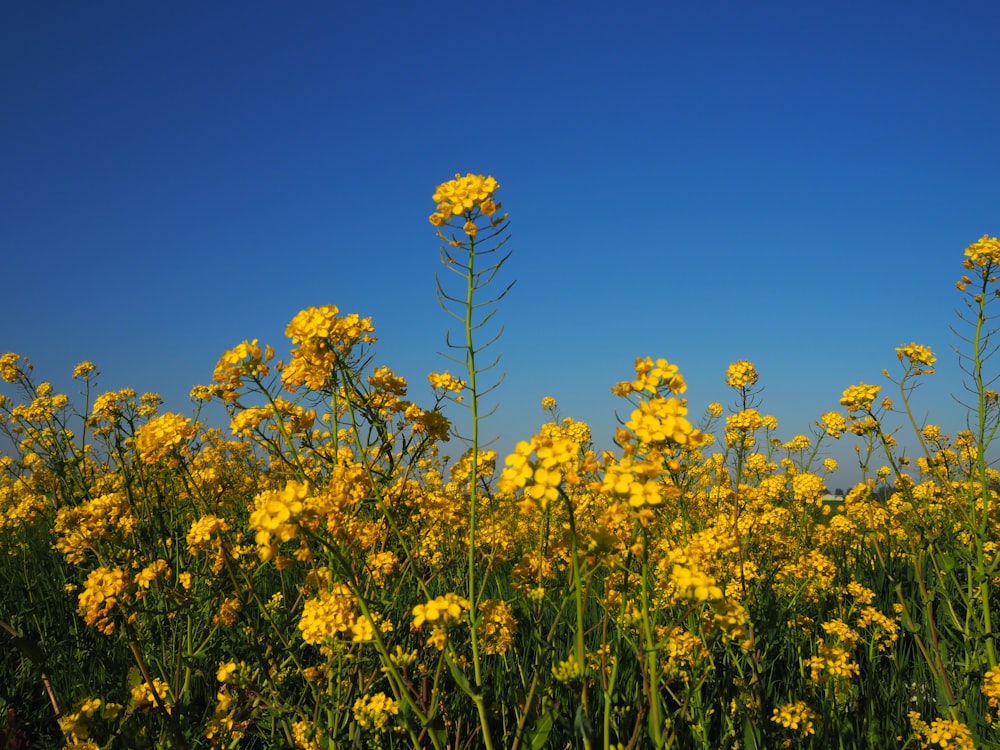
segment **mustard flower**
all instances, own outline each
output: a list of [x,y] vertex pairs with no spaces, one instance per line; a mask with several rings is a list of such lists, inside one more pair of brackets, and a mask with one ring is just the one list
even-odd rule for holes
[[466,387],[465,381],[454,377],[448,371],[441,373],[433,372],[428,375],[428,379],[433,389],[457,393],[463,391]]
[[751,387],[757,383],[758,379],[758,375],[754,366],[750,361],[740,360],[729,365],[726,374],[726,384],[736,389],[743,389]]
[[740,647],[746,650],[751,649],[752,643],[748,636],[749,614],[743,605],[735,601],[720,598],[711,601],[710,615],[702,619],[707,625],[723,633],[730,639],[737,642]]
[[309,496],[309,484],[289,480],[283,490],[277,491],[273,490],[260,493],[254,498],[254,506],[249,519],[250,528],[256,532],[255,539],[258,546],[258,553],[262,560],[272,559],[277,552],[277,543],[292,540],[298,533],[297,521],[304,508],[304,500]]
[[996,709],[1000,700],[1000,667],[995,667],[985,673],[980,690],[986,696],[990,707]]
[[650,357],[635,359],[635,365],[636,379],[630,383],[630,392],[639,391],[645,391],[651,394],[658,393],[661,385],[665,385],[674,395],[679,395],[685,392],[687,387],[678,367],[661,358],[654,360]]
[[552,502],[558,499],[560,486],[564,477],[560,471],[540,466],[533,471],[531,486],[527,488],[525,495],[535,501],[543,511]]
[[671,568],[670,579],[678,594],[682,598],[700,601],[719,600],[724,597],[721,589],[712,577],[698,570],[675,563]]
[[444,225],[450,218],[463,215],[470,216],[472,211],[478,207],[485,215],[491,215],[500,206],[492,201],[492,194],[501,187],[492,176],[468,174],[464,177],[457,173],[454,179],[439,185],[432,197],[437,205],[437,211],[429,217],[432,224],[439,227]]
[[239,665],[233,661],[227,662],[220,662],[217,672],[216,677],[219,682],[224,683],[229,682],[235,673]]
[[357,314],[339,315],[339,308],[330,305],[321,307],[313,307],[300,311],[287,326],[285,333],[296,346],[292,351],[291,361],[283,368],[281,378],[286,389],[293,392],[302,385],[312,389],[320,389],[326,387],[338,360],[348,356],[356,346],[375,343],[374,330],[370,318],[360,318]]
[[120,600],[126,599],[131,580],[125,570],[100,567],[89,573],[84,585],[84,589],[78,596],[78,610],[88,625],[92,625],[107,636],[115,631],[115,623],[111,621],[110,616]]
[[898,639],[898,626],[896,621],[871,606],[865,606],[860,610],[857,622],[858,628],[874,628],[873,639],[878,636],[877,645],[879,650],[884,651],[891,647]]
[[368,570],[374,581],[383,586],[388,576],[395,572],[399,561],[395,553],[388,551],[369,554],[366,561]]
[[[0,356],[0,378],[8,383],[15,383],[22,374],[22,370],[19,363],[24,362],[27,366],[28,360],[13,352],[8,352]],[[30,369],[30,364],[29,366],[24,369]]]
[[437,597],[424,604],[417,604],[412,611],[413,619],[411,628],[416,631],[423,626],[425,622],[436,622],[440,620],[445,623],[458,621],[464,618],[464,614],[468,612],[470,606],[467,600],[453,593],[449,593],[443,596]]
[[200,552],[209,550],[215,541],[213,537],[220,532],[229,529],[229,522],[213,514],[209,514],[194,521],[189,529],[186,539],[189,553],[194,555]]
[[792,482],[792,487],[794,498],[799,502],[805,504],[815,504],[819,503],[826,490],[824,479],[814,474],[808,473],[802,473],[793,477]]
[[132,704],[136,709],[146,711],[158,708],[161,702],[165,710],[170,714],[172,707],[170,686],[159,678],[154,676],[151,684],[147,682],[142,682],[131,689]]
[[117,391],[100,394],[95,400],[92,410],[92,418],[96,421],[105,421],[111,424],[117,423],[122,417],[126,411],[136,407],[135,400],[137,396],[136,391],[128,387]]
[[383,692],[379,692],[372,695],[358,698],[353,705],[353,713],[355,720],[362,729],[378,734],[385,731],[392,717],[399,714],[398,702],[388,696]]
[[479,602],[479,608],[482,614],[479,624],[480,643],[486,654],[505,654],[511,646],[518,627],[511,607],[507,602],[487,599]]
[[552,668],[553,676],[560,682],[570,682],[583,676],[584,672],[584,667],[576,658],[575,654],[570,653],[567,658]]
[[849,413],[870,410],[874,401],[881,389],[879,385],[868,385],[862,382],[857,385],[849,386],[843,393],[840,404],[846,407]]
[[302,633],[303,641],[312,644],[320,644],[350,630],[357,620],[357,601],[347,584],[337,583],[328,591],[321,592],[317,597],[308,600],[304,603],[298,627]]
[[966,248],[964,253],[971,263],[981,267],[1000,264],[1000,241],[995,237],[990,237],[984,234],[984,236]]
[[43,494],[32,491],[24,482],[10,483],[3,481],[0,485],[0,551],[6,549],[10,554],[15,554],[15,546],[25,530],[31,527],[34,522],[41,517],[50,504]]
[[68,741],[66,748],[72,747],[76,750],[99,750],[98,745],[89,740],[91,733],[90,720],[96,716],[104,720],[112,720],[118,717],[122,708],[121,704],[107,701],[103,701],[99,698],[87,698],[78,703],[77,710],[66,714],[58,719],[60,728],[66,736]]
[[142,569],[134,578],[134,582],[139,589],[147,589],[162,575],[170,576],[170,569],[168,564],[164,559],[159,559]]
[[920,714],[914,711],[909,714],[911,726],[924,746],[933,746],[955,750],[975,750],[975,745],[971,732],[965,725],[958,721],[950,719],[936,719],[929,725],[921,719]]
[[72,375],[73,379],[78,379],[89,380],[89,376],[97,370],[97,366],[89,361],[85,361],[76,365]]
[[52,546],[64,554],[67,562],[81,563],[87,551],[94,548],[99,541],[112,539],[116,533],[127,534],[134,530],[139,521],[132,513],[126,494],[122,492],[113,492],[106,495],[101,495],[74,507],[65,505],[56,512],[55,528],[56,540]]
[[796,452],[805,451],[810,448],[810,440],[807,436],[801,435],[797,435],[787,442],[781,447],[788,452]]
[[773,709],[772,721],[784,727],[799,732],[803,737],[815,733],[813,721],[816,717],[816,713],[810,709],[804,701],[797,701],[793,703],[787,703]]
[[927,346],[912,343],[910,344],[896,348],[897,357],[901,362],[906,358],[911,365],[922,365],[930,368],[936,361],[936,358]]
[[837,644],[828,644],[821,638],[818,645],[818,655],[807,660],[807,664],[810,668],[812,681],[817,684],[822,684],[831,679],[850,679],[860,673],[860,668],[852,659],[850,651]]
[[661,444],[669,441],[694,448],[705,442],[705,438],[702,432],[695,429],[686,418],[687,410],[686,400],[673,398],[656,398],[640,402],[639,408],[633,411],[629,420],[625,425],[643,444]]
[[197,432],[197,426],[187,418],[179,414],[167,413],[151,420],[139,428],[136,434],[136,442],[142,462],[148,464],[154,464],[184,449],[188,440],[194,437]]

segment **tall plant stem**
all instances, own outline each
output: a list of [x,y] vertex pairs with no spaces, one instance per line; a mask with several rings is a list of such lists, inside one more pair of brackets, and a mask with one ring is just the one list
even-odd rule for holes
[[476,574],[476,538],[478,514],[479,421],[476,354],[474,339],[475,324],[474,320],[476,280],[475,275],[475,237],[470,237],[468,245],[468,263],[466,269],[465,332],[466,336],[465,347],[471,422],[469,472],[469,531],[467,569],[471,649],[475,684],[475,694],[471,696],[477,708],[483,733],[484,746],[489,750],[493,748],[484,698],[482,694],[482,665],[477,633],[478,617]]

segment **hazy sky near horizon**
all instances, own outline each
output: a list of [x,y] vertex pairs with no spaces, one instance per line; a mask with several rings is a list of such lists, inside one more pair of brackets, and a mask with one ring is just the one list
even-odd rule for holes
[[[636,356],[664,357],[680,365],[696,415],[711,401],[732,402],[722,380],[728,362],[744,358],[755,362],[764,386],[762,410],[776,415],[784,439],[806,431],[855,382],[888,384],[880,371],[898,368],[894,347],[914,341],[930,345],[940,358],[938,373],[916,396],[916,413],[954,432],[965,419],[949,394],[961,391],[961,374],[950,350],[962,250],[984,234],[1000,234],[999,59],[995,56],[1000,6],[993,2],[798,3],[526,2],[429,6],[394,2],[53,3],[16,0],[0,6],[0,176],[0,252],[6,284],[0,349],[29,356],[39,377],[71,389],[68,373],[84,358],[100,365],[102,390],[126,386],[161,393],[169,410],[190,412],[189,387],[208,382],[220,352],[254,337],[287,353],[284,327],[300,308],[326,304],[372,317],[379,337],[376,360],[408,378],[416,401],[428,401],[427,372],[450,367],[439,355],[452,322],[434,301],[438,244],[428,220],[434,186],[460,172],[493,174],[514,235],[505,280],[518,280],[496,316],[505,325],[499,410],[486,427],[502,453],[545,421],[538,401],[552,394],[564,415],[591,422],[598,443],[607,446],[615,424],[612,383],[630,378]],[[829,452],[845,467],[834,483],[854,482],[852,439],[844,439]]]

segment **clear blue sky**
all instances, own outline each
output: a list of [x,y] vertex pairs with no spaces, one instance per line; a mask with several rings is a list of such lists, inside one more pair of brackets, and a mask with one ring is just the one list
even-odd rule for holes
[[[433,299],[438,245],[428,221],[433,188],[459,171],[494,174],[513,224],[508,278],[519,280],[497,316],[506,325],[500,410],[486,430],[500,436],[500,451],[536,431],[542,395],[556,396],[563,414],[589,421],[603,444],[614,427],[612,383],[630,376],[635,356],[663,356],[682,367],[694,412],[712,400],[729,401],[722,374],[735,358],[756,362],[765,386],[764,409],[778,417],[784,438],[802,432],[854,382],[883,383],[881,369],[896,365],[894,347],[914,341],[930,345],[942,360],[936,380],[919,393],[918,408],[953,432],[962,420],[948,394],[961,388],[950,332],[963,247],[985,234],[1000,234],[1000,60],[995,52],[1000,8],[995,2],[654,2],[376,3],[300,2],[53,3],[11,0],[0,7],[0,206],[0,256],[5,280],[0,349],[29,355],[39,375],[66,387],[73,364],[88,358],[100,365],[104,389],[127,386],[161,393],[168,409],[187,412],[190,385],[208,382],[219,353],[246,338],[260,338],[287,352],[283,327],[302,307],[331,303],[373,318],[380,340],[377,360],[409,378],[418,401],[429,393],[425,373],[447,367],[438,355],[450,322]],[[852,442],[832,453],[849,466]]]

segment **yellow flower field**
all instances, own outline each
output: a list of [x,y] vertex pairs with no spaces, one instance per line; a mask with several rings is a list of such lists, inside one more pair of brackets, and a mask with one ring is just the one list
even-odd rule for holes
[[[72,374],[85,393],[82,404],[56,392],[19,352],[0,355],[0,425],[12,449],[0,459],[0,550],[3,738],[33,748],[698,748],[970,748],[1000,746],[1000,674],[993,620],[1000,617],[1000,513],[989,449],[1000,422],[1000,398],[990,387],[1000,241],[986,236],[966,249],[958,290],[966,302],[964,366],[975,395],[966,430],[952,436],[914,418],[909,399],[917,383],[933,374],[935,354],[917,342],[898,347],[899,369],[882,385],[852,384],[843,391],[841,412],[817,413],[811,435],[779,436],[752,362],[736,360],[724,374],[730,401],[690,414],[683,373],[668,359],[640,355],[609,388],[624,401],[612,451],[597,451],[588,424],[560,416],[555,398],[542,401],[539,427],[504,457],[480,446],[481,398],[498,385],[491,345],[479,335],[509,289],[492,287],[507,257],[508,225],[493,176],[459,175],[437,187],[431,218],[445,269],[436,297],[463,327],[448,343],[456,371],[429,373],[434,402],[415,404],[403,376],[373,362],[376,333],[370,319],[330,305],[303,310],[287,325],[288,348],[246,340],[221,354],[211,384],[193,386],[191,414],[164,411],[156,394],[99,390],[99,369],[85,361]],[[827,475],[837,468],[823,449],[836,439],[856,441],[865,477],[835,510],[824,503]],[[912,462],[898,456],[889,412],[908,420],[922,451]],[[231,422],[224,431],[207,425],[200,410],[209,401],[223,404]]]

